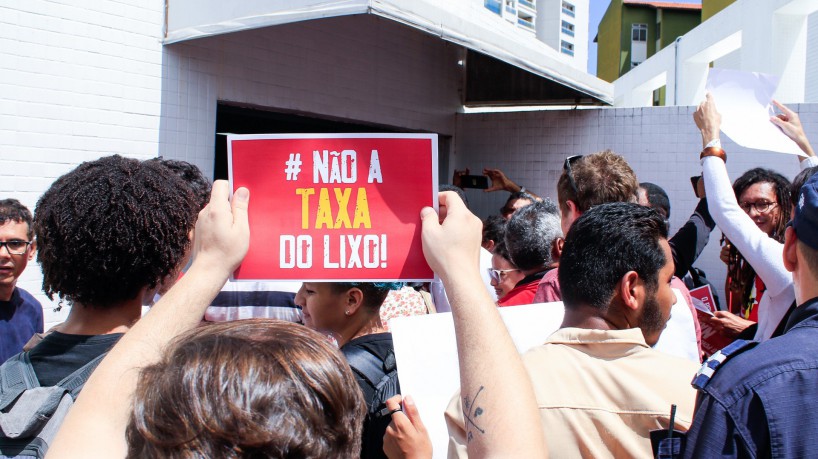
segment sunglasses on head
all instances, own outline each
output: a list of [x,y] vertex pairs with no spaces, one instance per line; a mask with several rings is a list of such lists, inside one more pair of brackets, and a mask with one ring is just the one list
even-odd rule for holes
[[574,155],[566,158],[564,164],[563,169],[566,173],[569,183],[577,199],[579,194],[577,185],[573,176],[572,165],[576,163],[580,159],[584,156],[582,155]]

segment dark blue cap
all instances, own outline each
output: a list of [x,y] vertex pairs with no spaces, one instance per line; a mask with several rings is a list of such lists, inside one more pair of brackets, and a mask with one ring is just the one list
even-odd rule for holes
[[798,201],[795,205],[795,212],[792,221],[792,225],[799,241],[805,244],[814,250],[818,250],[818,174],[813,174],[804,184],[801,188]]

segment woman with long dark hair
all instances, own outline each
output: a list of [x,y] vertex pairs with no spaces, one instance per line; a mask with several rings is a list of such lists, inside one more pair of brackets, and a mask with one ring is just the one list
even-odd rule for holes
[[[787,189],[780,190],[775,178],[755,181],[739,193],[731,189],[726,167],[727,156],[721,145],[719,137],[721,118],[711,94],[707,94],[707,100],[700,105],[694,114],[694,120],[701,133],[703,149],[700,154],[710,214],[724,235],[741,255],[741,260],[734,254],[731,290],[740,291],[739,309],[741,313],[741,302],[753,295],[752,290],[756,292],[752,304],[743,306],[745,310],[756,311],[758,326],[753,338],[762,341],[773,337],[795,301],[791,273],[784,267],[782,258],[783,246],[775,237],[783,237],[783,226],[791,209]],[[802,169],[818,165],[814,152],[805,134],[797,113],[776,102],[781,113],[770,120],[804,152],[807,157],[799,157]],[[720,310],[710,322],[718,328],[730,328],[729,334],[745,329],[747,324],[736,320],[736,316]],[[754,190],[760,193],[750,196],[749,190]],[[748,273],[750,268],[754,271],[754,276]]]
[[[789,196],[790,182],[782,175],[769,169],[755,168],[746,172],[733,183],[733,190],[739,205],[761,231],[774,240],[783,244],[784,231],[789,220],[791,206]],[[750,263],[746,260],[734,245],[725,238],[720,258],[727,264],[727,275],[725,286],[728,307],[728,311],[720,311],[713,322],[727,337],[736,337],[758,322],[759,303],[766,289],[763,279],[757,275]]]

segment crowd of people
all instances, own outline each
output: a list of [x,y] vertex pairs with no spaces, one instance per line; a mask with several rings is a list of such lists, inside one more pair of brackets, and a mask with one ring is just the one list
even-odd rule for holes
[[[336,457],[431,458],[434,450],[422,419],[445,416],[450,438],[448,457],[806,457],[817,445],[810,432],[818,422],[809,405],[818,369],[818,256],[818,163],[797,114],[782,105],[771,121],[802,148],[801,173],[791,181],[770,169],[750,169],[731,185],[719,137],[721,118],[710,95],[693,114],[702,138],[702,179],[693,185],[700,200],[690,218],[674,233],[669,233],[670,199],[659,185],[639,181],[627,161],[610,150],[566,158],[554,201],[533,194],[496,169],[485,169],[493,190],[511,193],[499,214],[482,221],[470,212],[458,179],[469,171],[455,172],[453,185],[441,187],[438,211],[419,208],[424,257],[440,279],[429,284],[389,282],[307,282],[293,286],[257,283],[248,288],[227,280],[249,250],[249,190],[218,181],[211,184],[189,163],[160,159],[144,161],[112,156],[84,163],[55,181],[38,202],[33,214],[13,198],[0,201],[0,361],[0,457]],[[460,368],[460,388],[444,413],[420,412],[410,394],[402,394],[389,319],[438,312],[452,313]],[[723,235],[721,256],[728,274],[721,306],[706,322],[732,343],[712,355],[703,351],[698,306],[688,290],[708,283],[694,264],[717,227]],[[529,304],[565,310],[560,329],[520,357],[497,308]],[[15,282],[35,255],[42,269],[44,294],[72,307],[65,322],[44,331],[42,306]]]

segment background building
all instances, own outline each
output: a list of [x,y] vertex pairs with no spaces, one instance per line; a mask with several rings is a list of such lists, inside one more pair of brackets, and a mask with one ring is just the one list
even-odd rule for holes
[[583,71],[587,68],[588,56],[588,48],[589,0],[484,0],[485,8],[501,17],[518,28],[532,34],[538,40],[561,53],[562,57],[574,67]]
[[[707,75],[711,67],[768,74],[780,80],[773,98],[785,103],[818,102],[818,0],[702,0],[702,15],[706,20],[664,48],[658,50],[646,60],[614,81],[616,106],[635,107],[654,105],[660,92],[666,105],[695,105],[704,97]],[[652,43],[649,35],[648,46]],[[602,55],[600,42],[600,60]]]
[[736,1],[737,0],[703,0],[702,3],[701,21],[704,22],[705,21]]
[[612,82],[646,60],[660,50],[673,43],[676,39],[696,27],[700,22],[702,5],[679,3],[631,0],[612,0],[600,23],[598,33],[595,40],[598,44],[597,65],[597,77]]

